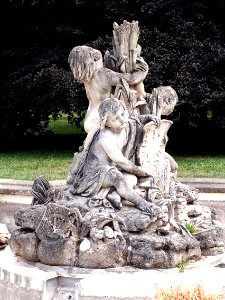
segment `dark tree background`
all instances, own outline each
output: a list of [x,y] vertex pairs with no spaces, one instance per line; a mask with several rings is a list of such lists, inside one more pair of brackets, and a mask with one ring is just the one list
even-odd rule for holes
[[114,21],[121,25],[123,20],[131,21],[138,20],[141,32],[139,43],[142,47],[142,55],[149,65],[150,70],[145,82],[146,91],[151,92],[152,88],[162,85],[170,85],[177,91],[179,98],[179,103],[171,117],[175,121],[169,132],[169,138],[168,149],[174,153],[225,153],[224,138],[225,128],[225,30],[223,19],[225,8],[225,1],[219,0],[212,1],[208,0],[191,1],[177,0],[154,0],[150,1],[138,0],[105,1],[75,0],[60,1],[56,0],[2,0],[1,5],[1,71],[0,140],[0,149],[6,149],[12,146],[16,149],[24,137],[46,135],[50,116],[51,114],[56,120],[62,112],[68,114],[68,122],[78,125],[83,117],[88,104],[83,86],[75,83],[67,61],[69,52],[74,46],[87,44],[101,50],[103,54],[107,49],[111,49],[112,26]]

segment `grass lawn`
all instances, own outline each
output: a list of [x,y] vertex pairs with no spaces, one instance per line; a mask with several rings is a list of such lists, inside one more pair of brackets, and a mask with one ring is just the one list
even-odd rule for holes
[[[66,179],[69,168],[73,158],[74,152],[67,150],[61,150],[53,151],[48,150],[44,151],[22,151],[16,152],[0,153],[0,178],[6,178],[28,180],[34,180],[37,176],[42,175],[49,180]],[[176,156],[174,157],[177,162],[179,167],[178,172],[178,177],[187,178],[225,178],[225,157],[221,156]]]
[[82,129],[75,127],[74,125],[68,124],[67,117],[67,115],[66,114],[62,114],[62,117],[61,117],[55,121],[52,118],[51,120],[48,129],[49,129],[56,135],[75,135],[80,134],[83,132]]
[[[67,144],[67,148],[72,150],[64,150],[63,146],[57,150],[53,149],[42,150],[34,150],[6,152],[0,153],[0,178],[6,178],[28,180],[34,180],[37,176],[42,175],[48,180],[66,179],[68,171],[76,150],[72,144],[70,149]],[[225,178],[225,156],[181,156],[175,155],[174,158],[178,164],[178,177],[187,178]],[[59,140],[59,144],[64,142],[60,138],[64,136],[71,137],[74,141],[82,131],[74,126],[67,123],[67,119],[64,114],[61,118],[56,121],[52,120],[49,127],[53,132],[55,140]],[[80,146],[80,140],[77,140]]]
[[174,158],[178,164],[178,177],[187,178],[225,178],[225,156],[174,156]]
[[22,151],[16,152],[0,153],[0,178],[9,179],[34,180],[37,176],[42,175],[48,180],[66,179],[68,171],[74,155],[73,151],[62,150],[58,151],[52,151]]

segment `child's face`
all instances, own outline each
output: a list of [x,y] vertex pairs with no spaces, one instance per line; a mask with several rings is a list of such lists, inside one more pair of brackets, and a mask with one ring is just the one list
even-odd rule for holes
[[128,115],[127,113],[121,105],[119,109],[117,112],[109,112],[108,115],[106,123],[106,127],[108,127],[114,132],[119,132],[127,126],[128,120]]
[[101,52],[99,50],[93,49],[95,68],[97,69],[103,67],[103,58]]
[[161,114],[162,115],[166,115],[166,116],[172,113],[176,104],[177,104],[178,98],[178,97],[175,91],[171,87],[167,86],[163,87],[160,87],[155,89],[155,91],[158,97],[158,102],[160,106]]
[[172,113],[174,109],[175,103],[173,102],[168,103],[168,102],[164,100],[162,106],[162,110],[161,114],[163,115],[167,115],[166,116]]

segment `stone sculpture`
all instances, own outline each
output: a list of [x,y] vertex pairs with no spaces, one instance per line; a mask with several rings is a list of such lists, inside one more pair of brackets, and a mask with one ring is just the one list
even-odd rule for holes
[[80,150],[75,156],[68,174],[66,185],[62,187],[53,187],[42,175],[35,180],[32,189],[33,199],[31,207],[16,213],[15,221],[19,228],[12,233],[9,244],[14,254],[29,260],[51,265],[60,265],[90,268],[108,268],[128,265],[140,268],[169,268],[177,266],[181,260],[199,260],[204,255],[214,255],[224,251],[223,237],[223,227],[209,208],[198,205],[198,191],[192,187],[180,183],[176,177],[178,165],[172,157],[165,151],[168,139],[167,133],[173,122],[160,117],[169,115],[173,110],[178,100],[177,94],[173,88],[168,86],[155,87],[151,93],[145,92],[143,83],[148,71],[148,65],[141,56],[141,48],[138,44],[139,29],[138,22],[124,22],[119,26],[115,22],[113,32],[113,50],[105,52],[104,61],[101,52],[88,46],[75,46],[69,56],[69,63],[75,79],[84,83],[89,103],[84,123],[87,136]]

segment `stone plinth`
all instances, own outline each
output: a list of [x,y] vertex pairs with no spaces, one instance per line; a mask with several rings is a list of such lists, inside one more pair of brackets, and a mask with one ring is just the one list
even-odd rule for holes
[[211,256],[203,258],[200,262],[189,263],[182,274],[178,268],[167,269],[143,270],[129,267],[101,270],[51,266],[47,266],[39,263],[28,263],[13,255],[8,246],[6,249],[0,252],[0,300],[23,300],[27,298],[34,300],[62,300],[66,299],[77,300],[98,300],[107,299],[128,300],[133,299],[137,300],[146,299],[153,300],[156,290],[160,288],[165,288],[173,286],[180,286],[190,288],[200,284],[207,293],[216,293],[221,291],[225,291],[225,269],[216,266],[225,264],[225,255]]

